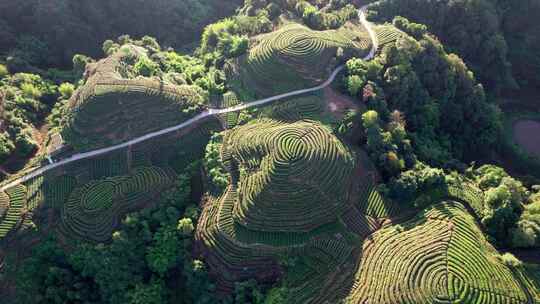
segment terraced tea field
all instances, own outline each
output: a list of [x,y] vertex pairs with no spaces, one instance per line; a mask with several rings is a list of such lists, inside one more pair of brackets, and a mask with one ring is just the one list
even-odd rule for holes
[[[197,87],[186,85],[177,86],[162,82],[156,78],[145,78],[127,79],[121,74],[123,57],[127,56],[125,51],[120,50],[113,55],[94,64],[91,69],[91,73],[85,85],[76,91],[70,102],[72,113],[68,126],[63,132],[64,139],[71,145],[80,150],[87,150],[93,148],[112,145],[138,137],[147,133],[175,125],[192,117],[201,112],[205,108],[206,98]],[[131,46],[131,53],[136,54],[141,51]]]
[[139,203],[151,200],[148,194],[154,192],[158,192],[171,184],[174,178],[174,173],[157,167],[140,167],[131,176],[118,176],[89,182],[71,192],[68,200],[61,210],[62,230],[70,236],[98,242],[108,241],[112,234],[112,229],[116,227],[122,214],[135,209]]
[[393,43],[403,35],[405,35],[405,34],[393,26],[391,25],[381,25],[374,27],[379,45],[381,48],[388,44],[392,44]]
[[[199,254],[204,257],[218,281],[219,291],[228,292],[233,288],[234,282],[254,278],[262,282],[271,282],[284,274],[288,290],[287,303],[334,303],[345,298],[350,303],[527,303],[530,291],[499,258],[499,254],[487,241],[474,218],[462,203],[443,200],[454,197],[480,212],[484,198],[470,186],[454,187],[425,209],[411,215],[412,205],[407,206],[385,199],[368,179],[360,183],[359,201],[351,200],[351,181],[356,164],[353,154],[326,128],[313,121],[303,120],[292,122],[278,121],[264,118],[225,132],[221,149],[222,162],[231,175],[230,186],[221,197],[212,197],[206,205],[196,233]],[[285,269],[278,262],[282,256],[294,257],[300,260]]]
[[243,86],[261,96],[266,96],[293,90],[319,83],[323,80],[339,50],[346,56],[353,56],[362,57],[370,51],[371,43],[368,34],[358,25],[349,24],[337,30],[319,31],[314,31],[302,25],[295,23],[289,23],[277,31],[257,37],[254,42],[255,46],[250,49],[248,55],[237,63],[239,67],[238,77]]
[[323,127],[313,122],[304,121],[288,124],[283,124],[268,120],[263,120],[236,129],[226,135],[223,141],[223,162],[232,164],[245,174],[238,180],[240,200],[234,211],[234,217],[240,223],[253,229],[263,228],[267,231],[309,231],[326,222],[342,210],[346,196],[346,190],[350,183],[349,179],[354,162],[347,148]]
[[336,234],[348,234],[344,224],[339,221],[338,215],[344,212],[348,205],[348,189],[352,183],[351,174],[356,164],[352,154],[327,128],[313,121],[304,120],[291,123],[285,123],[268,119],[261,119],[228,131],[224,136],[221,152],[222,161],[232,177],[231,185],[222,197],[211,200],[204,211],[197,230],[197,238],[203,246],[200,250],[214,270],[223,269],[222,288],[230,288],[235,280],[255,275],[266,281],[280,273],[275,259],[278,255],[311,246],[329,256],[325,259],[339,266],[354,248],[346,241],[336,238]]
[[[288,292],[284,303],[534,303],[540,284],[523,268],[512,268],[504,264],[499,254],[487,241],[473,215],[484,212],[484,197],[482,191],[469,184],[455,185],[442,192],[421,209],[386,198],[369,171],[359,163],[357,153],[320,121],[326,105],[317,91],[329,85],[344,68],[335,68],[327,81],[320,83],[339,62],[335,59],[339,53],[371,59],[379,47],[395,42],[402,33],[387,25],[376,27],[376,39],[361,9],[359,18],[366,31],[352,22],[337,30],[313,31],[300,24],[289,24],[272,33],[256,37],[247,55],[239,60],[233,70],[237,81],[256,96],[280,95],[248,102],[232,92],[225,94],[216,109],[206,109],[207,99],[196,87],[171,85],[154,78],[131,78],[123,69],[124,51],[91,65],[85,86],[76,92],[70,102],[73,112],[64,137],[79,150],[104,146],[110,147],[79,154],[37,170],[0,190],[0,241],[4,241],[34,212],[46,207],[59,216],[60,223],[54,228],[69,239],[106,243],[123,215],[152,201],[173,184],[174,178],[192,162],[200,160],[211,133],[220,128],[215,120],[203,127],[195,127],[204,119],[219,117],[225,130],[220,150],[220,160],[231,178],[223,193],[207,195],[202,204],[203,210],[195,232],[194,253],[207,264],[220,294],[233,291],[237,282],[255,279],[260,283],[274,283],[279,279]],[[238,126],[238,111],[261,106],[257,119]],[[175,144],[161,135],[175,135]],[[130,51],[137,55],[141,50],[135,47]]]
[[[46,222],[69,239],[83,239],[95,242],[103,242],[109,240],[113,229],[118,226],[121,217],[128,212],[144,206],[156,200],[162,191],[171,187],[178,171],[182,173],[186,166],[202,157],[206,145],[213,131],[220,128],[216,121],[210,121],[183,135],[171,135],[173,138],[160,138],[146,144],[105,156],[82,160],[78,163],[68,165],[59,170],[53,170],[0,193],[0,241],[3,241],[8,234],[15,235],[26,218],[32,220],[33,214],[46,214],[50,208],[55,215]],[[36,222],[39,231],[40,223]],[[175,143],[170,144],[174,138]]]
[[377,232],[364,245],[353,287],[348,298],[349,303],[527,303],[527,294],[510,269],[499,261],[497,252],[487,241],[473,219],[460,203],[444,202],[432,206],[420,213],[417,217],[402,224],[388,227]]

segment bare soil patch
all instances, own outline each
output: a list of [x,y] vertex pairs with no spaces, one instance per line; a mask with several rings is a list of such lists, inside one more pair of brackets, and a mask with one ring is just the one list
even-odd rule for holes
[[359,105],[356,103],[349,97],[339,93],[330,87],[326,87],[324,90],[324,95],[327,102],[329,111],[337,117],[343,117],[347,110],[352,109],[358,109]]
[[514,123],[513,128],[513,132],[514,140],[527,152],[540,157],[540,121],[530,120],[521,120]]

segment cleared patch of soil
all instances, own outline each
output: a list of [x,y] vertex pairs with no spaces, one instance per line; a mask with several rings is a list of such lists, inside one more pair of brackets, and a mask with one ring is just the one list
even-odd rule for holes
[[345,95],[339,93],[330,87],[326,87],[324,90],[324,95],[328,105],[329,110],[338,117],[342,117],[348,109],[357,109],[359,108],[358,104],[354,102],[351,98]]
[[530,120],[521,120],[516,122],[513,126],[513,133],[516,143],[520,145],[524,150],[534,155],[540,156],[540,121]]

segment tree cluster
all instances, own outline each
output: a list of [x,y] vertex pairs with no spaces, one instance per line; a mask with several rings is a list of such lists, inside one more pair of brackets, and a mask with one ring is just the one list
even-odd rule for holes
[[236,7],[241,4],[242,0],[185,0],[181,1],[161,0],[151,1],[135,0],[122,0],[82,2],[61,0],[53,0],[45,2],[34,0],[17,3],[6,0],[1,0],[0,5],[0,54],[9,54],[32,65],[43,68],[52,66],[69,68],[74,54],[81,53],[94,57],[100,56],[99,44],[107,39],[124,34],[140,37],[147,34],[156,37],[168,45],[176,47],[184,47],[190,43],[196,42],[205,25],[233,12]]
[[[448,55],[439,41],[430,35],[424,33],[424,27],[409,22],[402,18],[396,18],[396,24],[400,24],[414,35],[422,35],[419,41],[410,36],[401,37],[397,42],[382,49],[382,55],[369,63],[356,64],[361,60],[350,61],[347,65],[348,71],[346,88],[350,94],[363,100],[369,102],[373,102],[371,96],[375,96],[375,100],[382,96],[390,109],[397,109],[403,113],[407,120],[406,126],[416,154],[421,160],[438,167],[454,167],[461,162],[467,162],[475,158],[486,156],[495,148],[500,137],[502,126],[500,112],[497,107],[488,101],[482,85],[477,82],[473,74],[458,56],[453,54]],[[366,84],[368,80],[375,84]]]
[[317,30],[335,29],[340,27],[350,20],[356,19],[358,15],[356,6],[349,4],[344,5],[344,1],[326,1],[315,3],[316,1],[311,1],[315,4],[302,0],[296,1],[287,1],[290,7],[294,4],[294,11],[298,17],[301,17],[305,24],[311,28]]
[[222,133],[217,133],[212,136],[210,141],[206,147],[205,153],[204,164],[205,170],[210,179],[215,191],[222,192],[229,184],[229,174],[225,169],[222,163],[221,158],[221,150],[223,135]]
[[348,21],[357,18],[357,10],[350,0],[308,0],[245,0],[241,13],[250,16],[265,16],[275,22],[279,16],[283,15],[287,17],[293,16],[302,20],[309,27],[316,30],[322,30],[339,28]]
[[540,186],[534,186],[533,189],[534,193],[530,196],[528,201],[524,206],[524,210],[516,226],[512,231],[512,245],[516,247],[540,247]]
[[191,256],[192,238],[199,212],[190,200],[190,175],[179,175],[174,189],[164,194],[157,206],[127,215],[118,231],[114,232],[110,244],[77,242],[69,252],[59,247],[59,243],[54,240],[43,242],[38,245],[29,259],[25,261],[18,275],[18,290],[20,297],[34,303],[161,303],[174,302],[174,299],[191,299],[192,303],[217,303],[212,294],[213,287],[207,275],[204,264]]
[[265,32],[271,30],[271,23],[265,15],[255,17],[243,16],[244,17],[236,16],[231,18],[225,19],[207,26],[204,31],[201,40],[201,44],[198,52],[206,58],[211,58],[221,66],[225,59],[237,57],[243,55],[247,51],[249,44],[248,34],[257,34],[261,32]]
[[525,188],[521,182],[508,175],[502,168],[492,165],[484,165],[477,168],[472,167],[467,170],[467,176],[473,180],[484,193],[484,205],[483,216],[481,220],[488,233],[499,245],[508,246],[514,245],[513,242],[514,231],[519,220],[523,212],[524,206],[528,201],[531,193]]
[[[17,159],[22,159],[33,153],[37,148],[37,143],[34,138],[33,134],[37,126],[41,123],[52,107],[58,96],[58,88],[54,83],[45,80],[37,75],[26,73],[18,73],[11,76],[5,66],[0,64],[0,164],[4,163],[8,158],[13,157]],[[61,87],[64,94],[69,94],[66,84]]]
[[390,116],[390,121],[386,123],[380,118],[378,112],[370,110],[362,114],[362,123],[366,133],[367,144],[366,145],[370,156],[374,161],[386,179],[399,175],[403,170],[413,167],[416,161],[410,141],[407,137],[404,120],[400,111],[394,111]]
[[[502,32],[500,12],[491,0],[465,0],[455,1],[451,0],[435,1],[413,0],[384,0],[373,3],[370,7],[372,19],[380,22],[391,21],[396,16],[403,16],[418,23],[428,25],[429,31],[438,36],[449,51],[459,54],[478,76],[480,81],[488,87],[490,91],[496,93],[501,89],[516,86],[511,71],[511,65],[508,59],[509,46]],[[401,18],[396,25],[404,30],[413,29],[406,26],[401,28]]]
[[[149,36],[145,36],[139,40],[132,39],[129,35],[121,35],[116,41],[112,40],[105,41],[102,48],[105,54],[109,56],[116,52],[123,52],[122,58],[124,65],[122,72],[124,77],[128,78],[143,77],[157,77],[161,80],[169,83],[173,85],[193,85],[199,87],[201,96],[219,95],[225,91],[225,76],[223,72],[216,67],[216,58],[205,56],[201,57],[180,54],[172,49],[163,50],[155,38]],[[147,52],[140,54],[134,54],[128,46],[131,45],[138,46],[144,48]]]
[[403,172],[389,183],[388,189],[388,193],[391,198],[403,202],[410,202],[416,199],[421,195],[427,193],[432,193],[437,190],[441,190],[443,191],[447,188],[446,175],[442,169],[433,168],[421,162],[417,162],[413,168]]

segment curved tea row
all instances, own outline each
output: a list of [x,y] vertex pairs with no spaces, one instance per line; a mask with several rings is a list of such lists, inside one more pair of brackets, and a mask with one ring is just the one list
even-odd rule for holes
[[70,195],[61,212],[62,228],[72,236],[99,242],[109,240],[113,230],[117,224],[119,217],[147,198],[146,193],[156,192],[171,184],[174,174],[158,167],[143,167],[136,170],[133,175],[112,177],[101,180],[92,181],[74,190]]
[[26,196],[27,190],[25,186],[21,185],[18,185],[10,189],[5,192],[0,192],[0,207],[3,211],[0,215],[0,239],[4,238],[7,234],[15,228],[22,220],[22,216],[23,212],[27,207],[27,200]]
[[[352,154],[327,128],[316,122],[304,120],[289,124],[269,119],[260,119],[226,132],[224,136],[221,153],[223,162],[232,177],[231,184],[222,197],[211,199],[205,207],[197,228],[196,237],[200,246],[199,250],[217,277],[221,289],[230,291],[236,281],[253,278],[263,281],[273,281],[284,273],[277,261],[281,255],[302,256],[320,265],[312,268],[319,273],[315,277],[319,282],[328,279],[328,274],[349,257],[353,248],[344,236],[349,234],[338,218],[348,205],[348,193],[355,164]],[[317,295],[302,293],[303,287],[299,287],[297,300],[291,299],[290,303],[302,303],[301,299]],[[309,280],[309,288],[315,290],[318,282]],[[300,281],[299,286],[307,282]]]
[[405,223],[380,230],[373,235],[371,241],[365,244],[354,286],[349,297],[351,303],[462,303],[527,303],[527,297],[510,270],[497,259],[497,252],[489,244],[466,209],[460,203],[445,202],[431,206],[420,213],[416,218]]
[[262,120],[234,129],[225,136],[223,146],[231,160],[237,167],[241,173],[238,182],[239,198],[233,212],[237,222],[253,230],[302,232],[309,231],[336,218],[336,214],[342,213],[347,197],[347,190],[350,184],[350,176],[355,162],[346,147],[324,127],[312,121],[301,121],[289,124],[285,124],[270,120]]
[[[335,30],[321,31],[314,31],[300,24],[291,23],[272,33],[259,36],[255,47],[251,48],[245,59],[240,61],[240,77],[245,87],[262,94],[281,93],[285,91],[306,86],[321,81],[327,73],[326,69],[331,65],[332,59],[341,56],[355,55],[359,57],[368,52],[371,45],[369,37],[358,27],[352,25]],[[272,87],[268,87],[268,83],[272,83]]]
[[161,81],[156,78],[145,78],[127,79],[121,73],[125,56],[144,56],[137,53],[144,52],[133,46],[127,45],[109,57],[89,66],[86,84],[76,91],[70,101],[71,111],[68,124],[63,132],[64,138],[72,145],[82,150],[116,144],[140,136],[149,132],[158,130],[177,124],[190,118],[203,111],[206,98],[198,87],[186,85],[177,86]]
[[378,42],[380,47],[384,47],[385,45],[393,43],[401,37],[402,37],[403,33],[393,26],[389,25],[381,25],[383,26],[379,26],[375,27],[375,30],[377,37]]

